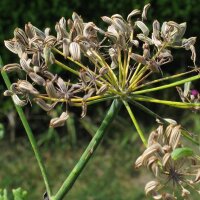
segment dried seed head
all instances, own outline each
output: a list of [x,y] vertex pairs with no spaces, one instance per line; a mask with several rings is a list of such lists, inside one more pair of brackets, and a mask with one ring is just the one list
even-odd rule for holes
[[16,43],[18,43],[14,40],[4,40],[4,43],[7,48],[12,52],[15,54],[19,53],[18,52],[16,48]]
[[132,53],[131,52],[130,57],[137,62],[142,64],[144,65],[148,64],[147,63],[146,59],[142,56],[138,54]]
[[14,35],[17,41],[25,46],[28,45],[28,39],[25,33],[22,29],[18,28],[17,27],[14,31]]

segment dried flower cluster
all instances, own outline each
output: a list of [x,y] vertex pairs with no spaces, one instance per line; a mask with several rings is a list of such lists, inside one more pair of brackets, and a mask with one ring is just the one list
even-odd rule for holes
[[[3,93],[8,96],[12,96],[15,103],[20,106],[24,106],[33,99],[41,108],[48,112],[52,109],[60,102],[65,102],[69,106],[82,106],[82,117],[86,115],[87,105],[94,100],[103,100],[104,97],[119,97],[129,95],[154,72],[161,72],[161,66],[172,61],[173,57],[169,48],[174,48],[181,47],[192,51],[192,59],[195,64],[196,56],[194,46],[196,38],[192,37],[188,39],[183,38],[186,28],[186,23],[178,24],[172,21],[164,22],[161,27],[159,22],[155,20],[152,25],[153,31],[151,35],[149,29],[144,22],[147,18],[147,11],[150,5],[149,4],[144,7],[142,13],[136,9],[129,14],[126,21],[119,13],[111,16],[112,17],[103,16],[102,19],[108,26],[107,30],[103,30],[99,28],[92,22],[85,23],[81,17],[74,12],[72,18],[66,21],[63,16],[55,26],[56,36],[50,35],[50,29],[46,28],[43,32],[29,22],[25,27],[25,31],[17,27],[14,31],[14,38],[10,40],[5,40],[5,46],[12,52],[18,55],[20,59],[20,63],[14,63],[6,65],[3,69],[8,72],[19,70],[25,71],[27,79],[19,80],[11,86],[10,90]],[[77,76],[77,80],[65,80],[61,75],[51,73],[51,65],[56,65],[64,68],[71,72]],[[53,127],[62,126],[68,117],[67,110],[64,110],[60,117],[51,120],[50,125]],[[69,67],[55,59],[58,53],[64,56],[65,59],[77,65],[79,69]],[[87,58],[90,63],[84,64],[83,57]],[[136,53],[142,51],[142,54]]]
[[[176,195],[179,194],[185,199],[189,199],[191,191],[196,191],[199,193],[197,186],[200,180],[200,172],[199,157],[194,154],[190,149],[184,148],[183,142],[182,131],[182,127],[174,121],[170,120],[171,124],[165,128],[163,124],[160,124],[156,130],[151,132],[148,140],[148,144],[147,148],[139,158],[135,161],[135,167],[138,168],[142,166],[146,167],[153,172],[155,179],[147,183],[145,187],[145,191],[147,195],[151,195],[155,199],[160,199],[167,200],[172,199],[177,199]],[[175,157],[172,156],[173,152],[179,151],[180,150],[179,154]],[[166,193],[166,188],[173,190],[171,193]],[[184,150],[189,152],[189,154],[184,154]]]

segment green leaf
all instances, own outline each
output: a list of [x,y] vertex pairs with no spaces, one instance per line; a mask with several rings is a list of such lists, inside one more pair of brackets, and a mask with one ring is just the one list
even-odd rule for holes
[[7,191],[6,189],[1,190],[3,189],[0,189],[0,200],[8,200],[8,196]]
[[174,149],[172,153],[171,152],[171,156],[173,160],[177,160],[183,158],[184,157],[193,156],[194,154],[193,150],[191,148],[185,147],[184,148],[180,148]]
[[27,198],[26,199],[27,195],[27,191],[22,190],[21,188],[16,188],[18,189],[13,189],[12,192],[13,192],[14,200],[26,200]]
[[2,139],[4,137],[5,131],[4,125],[1,123],[0,124],[0,139]]

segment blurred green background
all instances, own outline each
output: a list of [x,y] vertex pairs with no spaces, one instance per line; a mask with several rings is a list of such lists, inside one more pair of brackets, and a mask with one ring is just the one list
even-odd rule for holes
[[[200,18],[200,0],[154,0],[150,1],[132,0],[98,0],[94,1],[90,0],[70,0],[66,1],[60,0],[20,0],[16,1],[10,0],[0,0],[0,54],[3,58],[4,64],[18,62],[17,57],[7,50],[3,45],[3,41],[13,37],[13,30],[17,27],[23,28],[25,23],[29,22],[41,29],[47,27],[51,27],[53,33],[55,23],[63,16],[69,19],[74,11],[81,15],[85,21],[93,21],[99,26],[104,26],[100,17],[105,15],[109,16],[118,13],[125,17],[135,8],[142,9],[145,4],[151,2],[151,7],[148,14],[148,22],[150,25],[155,18],[161,22],[173,20],[179,23],[186,21],[188,25],[186,36],[199,36],[200,30],[199,20]],[[135,171],[133,167],[134,161],[142,149],[141,144],[129,119],[128,121],[126,111],[122,110],[119,117],[114,121],[103,143],[92,160],[86,168],[66,199],[77,200],[127,200],[146,199],[143,191],[143,187],[150,177],[142,172]],[[56,190],[69,172],[78,159],[100,123],[110,102],[99,105],[91,106],[88,110],[88,116],[81,120],[80,117],[80,110],[75,110],[65,127],[54,130],[48,128],[49,117],[36,106],[29,106],[24,109],[37,140],[45,160],[52,184]],[[3,97],[2,92],[6,89],[2,79],[0,77],[0,103],[0,188],[16,188],[20,186],[29,191],[29,199],[41,199],[44,192],[44,187],[41,176],[38,172],[38,168],[23,128],[17,115],[10,99]],[[199,114],[185,112],[174,109],[167,109],[163,106],[157,107],[151,105],[151,109],[155,110],[164,117],[172,117],[180,121],[194,131],[199,131],[198,125],[199,121]],[[176,54],[175,59],[166,73],[184,70],[188,65],[192,65],[190,58],[190,52],[181,51]],[[136,109],[135,111],[141,124],[143,129],[148,133],[153,127],[154,119],[149,118]],[[164,98],[169,99],[178,98],[175,90],[173,96],[168,91],[163,94],[157,94]],[[199,38],[196,45],[197,55],[199,65]],[[197,89],[200,84],[196,84]]]

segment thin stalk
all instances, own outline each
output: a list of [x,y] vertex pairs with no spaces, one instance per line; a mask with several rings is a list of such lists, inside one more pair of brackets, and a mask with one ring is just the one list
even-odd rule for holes
[[79,72],[75,70],[74,70],[66,65],[62,63],[57,60],[55,60],[55,64],[59,65],[59,66],[68,71],[69,71],[74,74],[79,76]]
[[[48,194],[49,198],[51,195],[51,189],[49,183],[45,166],[43,162],[42,157],[40,154],[39,149],[36,142],[35,138],[30,127],[25,115],[21,107],[20,107],[15,104],[14,104],[19,116],[21,120],[27,135],[30,142],[35,155],[37,161],[43,178],[45,184],[46,190]],[[6,72],[2,70],[3,63],[1,57],[0,58],[0,67],[2,76],[6,85],[9,90],[11,83],[8,76]]]
[[[167,124],[171,124],[163,118],[157,114],[153,112],[153,111],[141,104],[129,98],[130,103],[131,103],[137,107],[138,108],[139,108],[148,114],[158,119],[163,123]],[[195,144],[199,146],[199,142],[194,139],[189,135],[187,130],[182,127],[183,133],[182,131],[183,136]]]
[[129,98],[135,100],[139,101],[148,102],[161,104],[171,106],[173,107],[186,109],[195,108],[196,106],[200,106],[200,103],[187,103],[174,101],[162,100],[146,96],[138,95],[134,95],[131,97]]
[[147,142],[145,137],[136,119],[127,101],[123,100],[123,102],[129,114],[129,116],[130,116],[133,123],[142,141],[146,148],[147,146]]
[[105,117],[102,123],[94,136],[79,160],[73,169],[60,188],[56,194],[52,199],[55,200],[61,200],[68,192],[71,188],[82,171],[85,167],[87,163],[90,159],[91,157],[94,153],[96,149],[102,140],[109,125],[110,125],[114,118],[117,114],[120,108],[121,103],[117,100],[114,100]]
[[174,82],[175,83],[168,84],[161,86],[148,89],[137,91],[130,93],[133,94],[141,94],[151,92],[165,89],[177,86],[185,83],[188,82],[200,79],[200,75],[198,75],[188,78],[178,81]]
[[196,71],[196,69],[192,70],[187,72],[181,73],[174,75],[158,79],[145,83],[135,88],[134,90],[138,90],[138,89],[149,85],[163,81],[172,79],[177,78],[183,76],[187,74],[189,74]]

